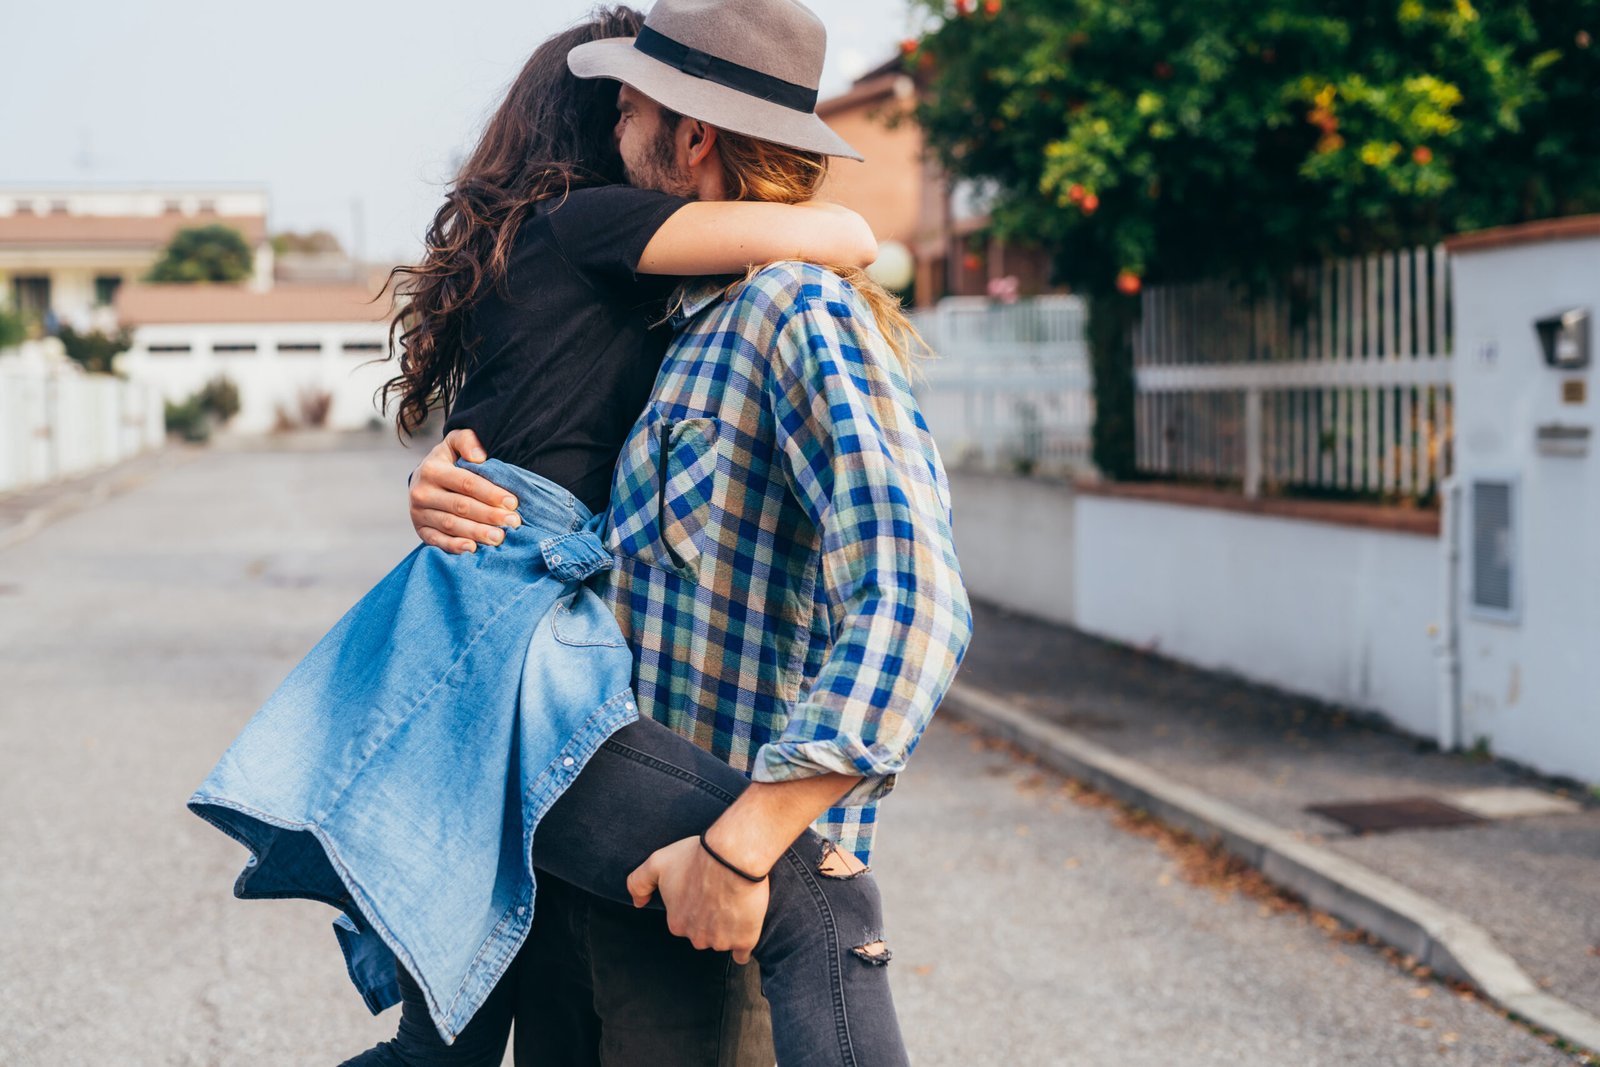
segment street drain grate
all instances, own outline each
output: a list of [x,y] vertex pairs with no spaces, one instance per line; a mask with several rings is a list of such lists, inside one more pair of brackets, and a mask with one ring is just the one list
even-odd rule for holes
[[1308,806],[1305,810],[1343,824],[1358,834],[1399,830],[1476,824],[1488,821],[1482,817],[1451,806],[1430,797],[1411,797],[1375,802]]

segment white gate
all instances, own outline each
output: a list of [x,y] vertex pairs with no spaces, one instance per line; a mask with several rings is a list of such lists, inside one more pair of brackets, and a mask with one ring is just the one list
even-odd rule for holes
[[1427,500],[1448,470],[1452,420],[1450,382],[1451,320],[1449,269],[1445,250],[1437,246],[1335,261],[1301,269],[1275,284],[1251,289],[1212,281],[1148,287],[1144,293],[1140,326],[1135,333],[1137,465],[1145,473],[1241,484],[1247,495],[1298,487]]
[[1085,337],[1086,313],[1081,299],[1068,296],[1045,296],[1002,305],[982,298],[949,297],[933,309],[915,313],[912,317],[936,358],[917,364],[919,400],[947,464],[1056,475],[1086,473],[1091,469],[1090,441],[1093,419],[1092,381]]

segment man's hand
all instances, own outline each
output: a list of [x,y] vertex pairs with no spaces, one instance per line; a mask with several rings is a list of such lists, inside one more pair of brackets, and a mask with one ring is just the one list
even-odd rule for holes
[[[689,939],[696,947],[730,951],[737,963],[747,963],[761,932],[769,894],[769,882],[751,883],[715,861],[692,836],[658,850],[628,876],[627,887],[636,907],[648,905],[652,892],[658,891],[666,909],[669,931]],[[709,845],[730,862],[752,875],[769,871],[806,827],[849,790],[858,778],[830,773],[781,783],[752,782],[706,832]]]
[[497,545],[505,538],[501,526],[517,527],[521,521],[515,510],[518,501],[506,490],[483,477],[454,465],[457,458],[464,456],[473,463],[482,463],[487,457],[475,433],[465,428],[452,431],[424,457],[411,479],[409,495],[411,521],[422,542],[452,553],[474,552],[478,544]]
[[698,949],[729,951],[736,963],[748,963],[761,932],[769,898],[769,883],[765,880],[758,883],[749,882],[720,865],[706,853],[695,836],[659,849],[629,875],[626,885],[636,907],[644,907],[658,890],[666,910],[668,928],[674,935],[687,938]]

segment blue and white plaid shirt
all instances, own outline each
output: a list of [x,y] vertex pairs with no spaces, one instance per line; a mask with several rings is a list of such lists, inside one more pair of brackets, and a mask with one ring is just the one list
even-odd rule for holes
[[835,771],[864,779],[815,828],[865,860],[869,859],[877,800],[889,791],[954,676],[970,638],[971,616],[952,541],[948,481],[903,371],[858,292],[836,275],[813,265],[780,262],[735,289],[698,290],[678,313],[686,322],[665,357],[650,403],[627,437],[614,478],[606,539],[619,564],[598,583],[635,652],[635,690],[644,711],[758,781],[777,782]]

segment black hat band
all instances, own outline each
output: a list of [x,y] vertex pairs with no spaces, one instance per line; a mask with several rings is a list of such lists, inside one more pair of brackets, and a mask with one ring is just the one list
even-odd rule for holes
[[638,51],[685,73],[800,112],[813,113],[818,99],[817,91],[687,46],[643,25],[633,45]]

